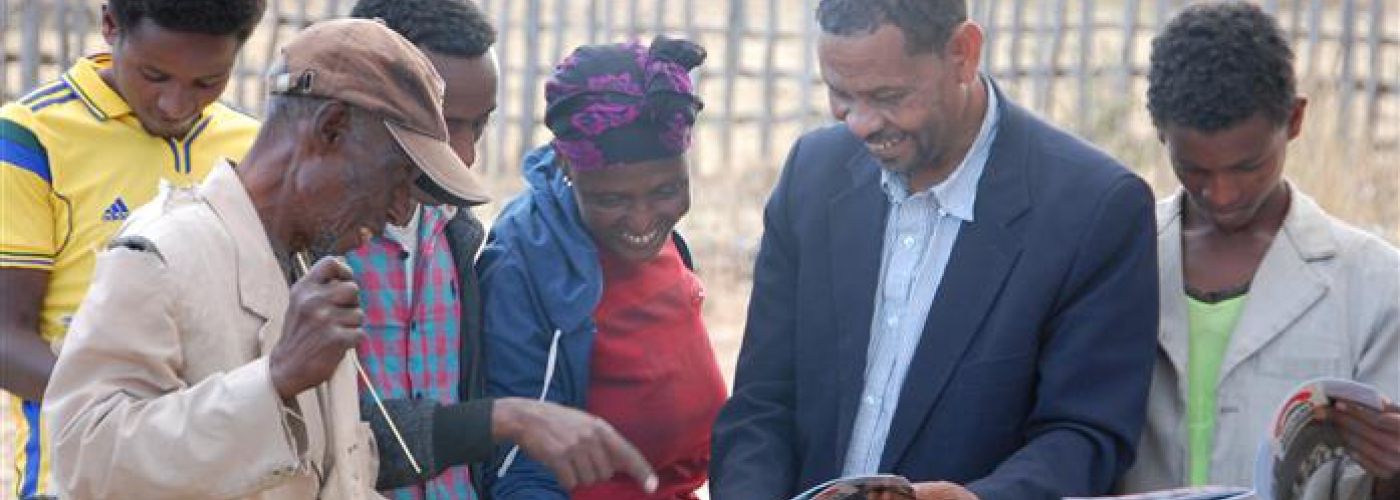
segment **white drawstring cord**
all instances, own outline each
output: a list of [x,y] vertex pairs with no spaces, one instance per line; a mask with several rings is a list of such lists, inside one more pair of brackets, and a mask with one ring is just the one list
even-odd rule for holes
[[[551,343],[547,359],[547,364],[541,392],[538,398],[541,402],[546,401],[557,360],[558,346],[562,333],[561,329],[555,329]],[[519,445],[514,445],[508,453],[500,468],[497,473],[498,478],[504,477],[513,463],[519,451]]]
[[[416,475],[422,476],[422,469],[401,434],[398,428],[360,362],[355,348],[348,349],[347,356],[352,360],[362,382],[363,382],[401,450],[405,455]],[[307,252],[296,252],[293,257],[302,277],[309,273],[309,258]],[[339,265],[348,269],[348,265],[340,258],[334,258]]]

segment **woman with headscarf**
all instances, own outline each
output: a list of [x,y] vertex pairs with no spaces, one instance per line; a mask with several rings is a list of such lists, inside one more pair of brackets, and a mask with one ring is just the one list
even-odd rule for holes
[[[556,475],[515,448],[504,450],[489,478],[492,496],[498,500],[554,498],[595,499],[690,499],[707,479],[711,426],[725,397],[725,388],[701,316],[703,288],[692,270],[687,249],[674,227],[690,206],[687,151],[696,114],[702,108],[687,72],[704,61],[704,49],[690,42],[658,38],[648,47],[636,43],[583,46],[557,66],[546,86],[546,124],[554,135],[552,142],[529,153],[523,162],[527,190],[509,203],[495,223],[479,264],[483,290],[488,394],[540,398],[583,409],[606,420],[645,455],[659,478],[655,493],[647,494],[637,482],[599,466]],[[610,476],[613,480],[570,491],[564,486]]]

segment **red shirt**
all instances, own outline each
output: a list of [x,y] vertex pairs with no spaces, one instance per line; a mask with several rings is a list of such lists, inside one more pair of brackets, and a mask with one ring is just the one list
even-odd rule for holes
[[707,481],[712,426],[727,393],[701,315],[703,288],[698,278],[685,267],[673,242],[665,246],[658,256],[644,263],[631,263],[600,249],[605,287],[594,317],[598,328],[592,353],[587,410],[609,422],[645,456],[656,472],[660,483],[656,494],[647,497],[633,478],[619,475],[607,482],[573,491],[572,497],[577,500],[650,499],[694,499],[694,491]]

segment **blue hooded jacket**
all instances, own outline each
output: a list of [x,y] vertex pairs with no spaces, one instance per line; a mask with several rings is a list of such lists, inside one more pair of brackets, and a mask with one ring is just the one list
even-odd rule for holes
[[[480,273],[483,307],[486,390],[488,396],[542,399],[580,409],[586,408],[592,349],[597,328],[592,316],[601,299],[604,280],[595,245],[579,214],[576,199],[561,170],[555,166],[555,151],[548,145],[532,150],[522,161],[527,190],[510,201],[497,218],[477,265]],[[548,468],[513,448],[502,449],[487,476],[491,496],[496,500],[569,498]],[[683,240],[673,232],[673,238],[688,268],[691,260]]]

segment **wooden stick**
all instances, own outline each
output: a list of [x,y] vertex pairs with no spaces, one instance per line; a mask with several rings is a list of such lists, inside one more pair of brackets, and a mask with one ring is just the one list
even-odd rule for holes
[[[382,400],[358,359],[356,349],[349,349],[349,355],[358,373],[361,380],[365,385],[378,409],[388,425],[399,446],[407,458],[415,473],[421,477],[422,471],[415,457],[406,444],[397,426],[384,405]],[[309,265],[307,255],[303,252],[297,252],[294,257],[300,271],[303,276],[309,273]]]

